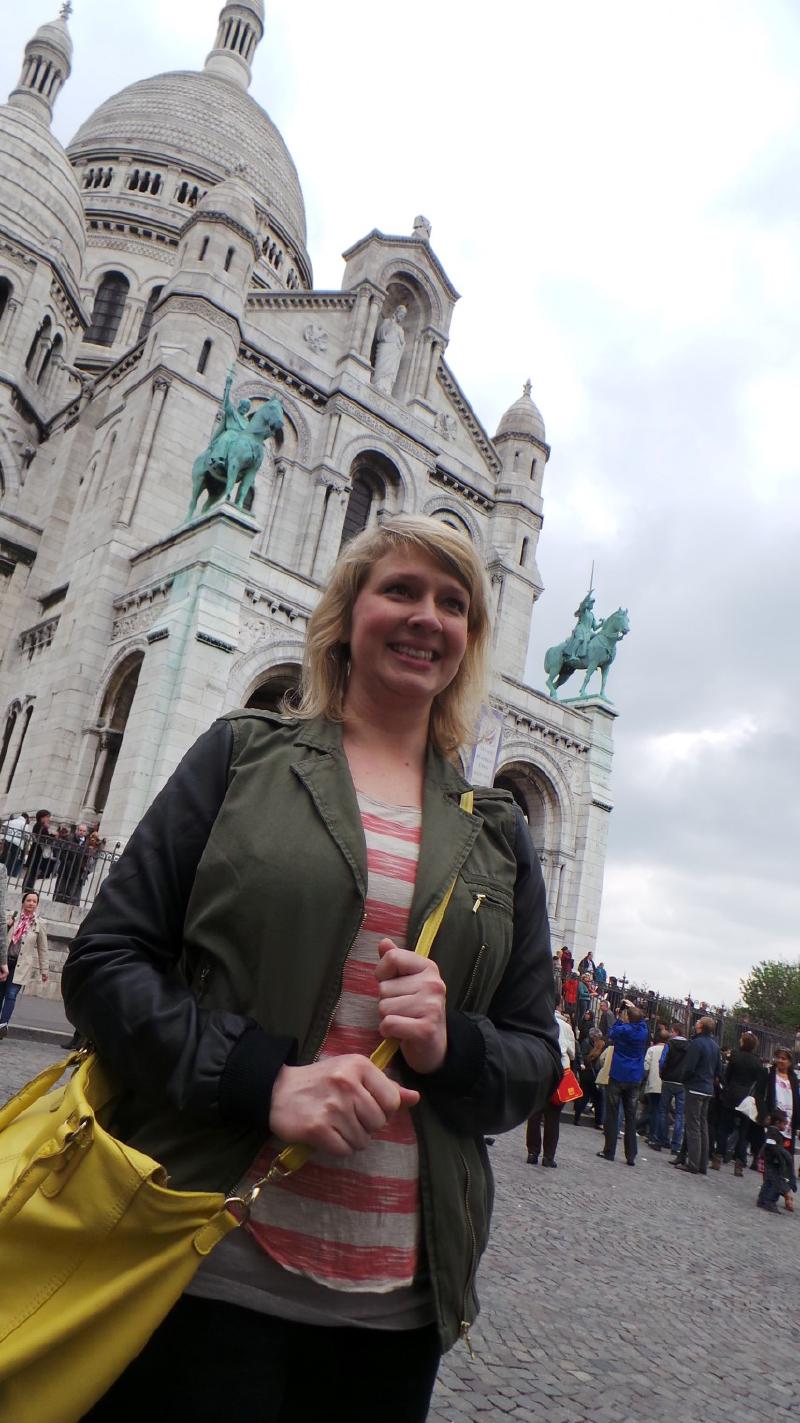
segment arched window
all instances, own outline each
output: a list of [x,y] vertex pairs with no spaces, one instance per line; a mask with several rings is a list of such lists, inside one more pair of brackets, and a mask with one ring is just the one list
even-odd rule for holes
[[2,741],[0,745],[0,768],[1,770],[5,761],[16,724],[19,711],[19,707],[16,703],[10,710],[7,716]]
[[226,272],[230,270],[235,254],[235,248],[231,246],[228,248],[224,264],[224,269]]
[[137,339],[140,341],[146,337],[152,325],[155,308],[163,291],[163,284],[154,287],[149,294],[145,310],[142,317]]
[[341,543],[342,547],[357,534],[366,528],[376,491],[373,483],[364,475],[359,473],[352,480],[352,491],[349,498],[342,533]]
[[5,278],[0,278],[0,320],[1,322],[12,294],[12,287],[10,281]]
[[48,340],[52,326],[51,318],[47,314],[37,330],[30,347],[25,364],[26,371],[32,373],[44,342]]
[[129,290],[129,283],[126,277],[118,272],[109,272],[104,275],[97,290],[91,323],[84,340],[95,344],[109,346],[113,344],[118,333],[125,307]]
[[88,803],[92,797],[92,808],[95,814],[100,815],[106,806],[126,727],[137,688],[143,661],[143,654],[134,654],[131,659],[127,659],[106,693],[101,711],[100,722],[102,728],[99,739],[97,755],[86,797]]
[[34,709],[33,702],[25,710],[22,732],[20,738],[5,788],[6,792],[10,791],[19,761]]
[[198,373],[204,374],[206,370],[213,343],[210,339],[206,339],[203,344],[198,362],[197,369]]
[[207,235],[202,240],[199,256],[201,262],[205,260],[208,251],[210,239]]
[[520,566],[524,567],[527,566],[527,558],[529,543],[529,539],[526,535],[522,540],[519,562]]
[[57,333],[51,344],[49,344],[44,356],[37,379],[37,384],[41,386],[45,376],[54,358],[60,356],[62,352],[64,343],[61,334]]
[[390,459],[374,449],[356,456],[350,471],[352,489],[349,499],[342,530],[341,547],[363,529],[374,524],[386,507],[390,492],[400,484],[398,471]]

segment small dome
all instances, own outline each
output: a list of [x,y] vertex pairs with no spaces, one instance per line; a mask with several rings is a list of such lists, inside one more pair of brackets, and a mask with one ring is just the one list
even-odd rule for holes
[[268,115],[244,89],[212,73],[181,71],[163,74],[134,83],[100,105],[79,130],[67,148],[72,161],[128,158],[146,159],[155,166],[168,160],[204,176],[206,181],[220,181],[239,165],[243,182],[257,201],[279,222],[305,262],[306,222],[304,204],[297,172],[282,137]]
[[31,42],[31,46],[47,45],[61,54],[66,61],[69,69],[73,56],[73,43],[67,25],[65,15],[61,15],[57,19],[44,23],[36,32]]
[[234,175],[211,187],[196,206],[196,213],[210,212],[225,214],[256,237],[258,230],[257,215],[253,198],[247,191],[243,183]]
[[495,438],[506,435],[529,435],[541,442],[545,442],[545,425],[541,414],[531,397],[531,381],[526,381],[522,396],[509,407],[499,422]]
[[0,209],[6,229],[22,245],[28,243],[51,256],[77,284],[81,279],[85,246],[84,213],[77,179],[64,151],[49,129],[24,108],[0,105]]

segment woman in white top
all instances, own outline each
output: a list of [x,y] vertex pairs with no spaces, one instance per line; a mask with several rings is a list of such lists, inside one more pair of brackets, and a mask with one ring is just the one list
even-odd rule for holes
[[644,1062],[645,1074],[644,1088],[647,1104],[647,1145],[658,1144],[658,1117],[661,1100],[661,1087],[660,1064],[665,1045],[669,1037],[669,1031],[663,1024],[656,1024],[655,1040],[646,1053]]

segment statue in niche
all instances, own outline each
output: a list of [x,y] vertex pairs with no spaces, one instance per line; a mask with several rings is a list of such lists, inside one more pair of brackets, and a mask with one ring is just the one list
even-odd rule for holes
[[548,649],[545,655],[544,668],[547,674],[547,685],[550,697],[557,700],[557,689],[579,669],[586,671],[584,679],[577,699],[586,698],[588,684],[595,671],[601,670],[601,687],[599,695],[604,698],[608,671],[616,656],[617,644],[629,631],[630,627],[627,609],[619,608],[607,617],[598,621],[594,617],[594,597],[591,587],[575,612],[576,623],[572,633],[566,641]]
[[371,383],[378,392],[388,396],[392,394],[405,345],[405,336],[402,325],[408,310],[403,304],[397,306],[394,312],[380,322],[377,334],[377,344]]
[[208,447],[194,463],[192,474],[192,496],[187,514],[187,520],[193,517],[202,492],[208,497],[202,512],[207,512],[216,502],[231,501],[236,488],[235,507],[245,510],[258,471],[263,461],[265,442],[282,431],[284,422],[283,408],[279,399],[273,397],[253,411],[249,400],[242,400],[235,408],[230,399],[233,377],[232,368],[228,376],[214,432]]

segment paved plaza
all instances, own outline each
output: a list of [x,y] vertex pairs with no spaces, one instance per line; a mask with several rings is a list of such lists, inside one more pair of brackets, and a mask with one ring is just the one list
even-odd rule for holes
[[[555,1172],[526,1166],[522,1131],[498,1140],[491,1150],[498,1185],[493,1238],[480,1274],[483,1312],[474,1330],[475,1363],[460,1344],[445,1359],[430,1416],[431,1423],[510,1419],[522,1423],[737,1423],[742,1419],[796,1420],[798,1383],[797,1292],[800,1261],[800,1217],[765,1215],[754,1207],[760,1176],[747,1170],[743,1180],[734,1180],[731,1167],[703,1179],[672,1170],[667,1155],[642,1150],[636,1170],[596,1159],[601,1136],[585,1123],[577,1130],[565,1116]],[[10,1038],[0,1045],[0,1101],[59,1054],[56,1047]]]

